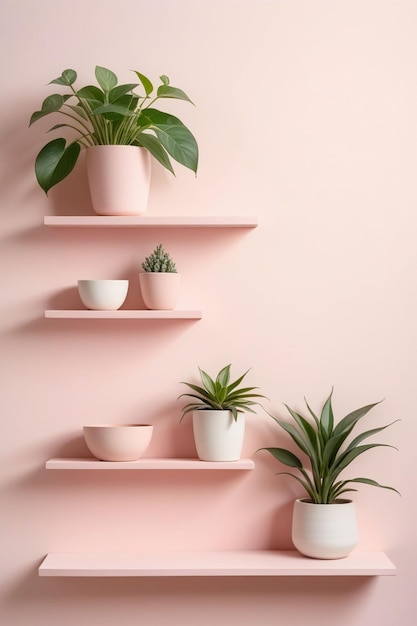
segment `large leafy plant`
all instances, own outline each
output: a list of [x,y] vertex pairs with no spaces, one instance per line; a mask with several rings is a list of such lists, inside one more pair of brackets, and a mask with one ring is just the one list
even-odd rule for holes
[[347,440],[358,422],[378,403],[367,405],[348,414],[336,424],[332,407],[332,392],[323,405],[320,416],[315,415],[306,400],[307,407],[312,421],[285,405],[294,421],[295,425],[272,416],[278,425],[288,433],[298,448],[307,456],[308,466],[296,455],[291,450],[275,447],[262,448],[270,453],[281,463],[298,471],[298,475],[287,471],[279,474],[289,475],[301,483],[312,502],[318,504],[333,504],[341,494],[357,490],[349,486],[353,483],[362,483],[395,491],[397,490],[368,478],[360,477],[341,480],[340,475],[359,455],[373,448],[383,446],[394,447],[387,444],[375,443],[361,444],[364,440],[378,433],[394,423],[367,430],[356,436],[348,444]]
[[[174,99],[192,102],[185,92],[171,85],[168,77],[164,75],[160,76],[161,83],[154,94],[154,87],[150,79],[138,71],[134,72],[140,83],[118,84],[118,77],[112,71],[96,65],[95,72],[97,85],[88,85],[79,89],[75,87],[77,73],[71,69],[64,70],[60,76],[48,84],[55,84],[70,90],[62,94],[52,94],[43,101],[41,109],[32,114],[29,125],[50,114],[59,114],[65,121],[52,127],[50,131],[66,128],[77,133],[78,137],[67,145],[64,138],[53,139],[42,148],[35,161],[35,172],[39,184],[46,193],[72,171],[77,161],[81,148],[96,145],[131,145],[146,148],[165,168],[174,173],[170,157],[196,173],[198,165],[198,148],[196,140],[190,131],[177,117],[154,108],[154,102],[163,99]],[[140,86],[144,94],[138,95],[134,90]]]
[[260,404],[254,398],[265,398],[265,396],[253,392],[259,387],[239,387],[249,370],[234,381],[230,383],[230,373],[231,363],[220,370],[215,379],[200,368],[199,369],[202,386],[182,381],[182,383],[188,386],[194,393],[185,393],[180,395],[179,398],[185,396],[194,399],[184,407],[181,419],[190,412],[197,410],[231,410],[234,420],[237,420],[238,414],[246,411],[255,413],[252,407]]

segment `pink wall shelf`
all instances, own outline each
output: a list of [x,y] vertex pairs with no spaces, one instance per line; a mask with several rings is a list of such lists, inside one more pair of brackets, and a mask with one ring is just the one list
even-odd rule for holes
[[207,462],[192,458],[143,458],[136,461],[122,462],[116,462],[100,461],[94,458],[52,458],[46,462],[45,467],[49,470],[206,470],[225,470],[229,471],[242,470],[252,470],[255,466],[254,462],[250,459],[241,459],[237,461],[229,462]]
[[144,320],[149,319],[202,319],[202,311],[196,310],[132,310],[102,311],[82,310],[45,310],[44,314],[46,318],[73,319],[140,319]]
[[258,224],[257,218],[252,216],[245,217],[243,216],[119,216],[44,216],[44,225],[58,227],[139,227],[143,228],[166,227],[173,228],[177,227],[184,228],[188,227],[193,228],[255,228]]
[[192,576],[321,576],[395,576],[396,567],[383,552],[354,552],[347,558],[335,560],[317,560],[304,557],[296,551],[232,551],[204,552],[169,552],[159,553],[145,552],[138,554],[100,554],[58,553],[48,554],[42,562],[38,570],[39,576],[60,577],[123,577]]

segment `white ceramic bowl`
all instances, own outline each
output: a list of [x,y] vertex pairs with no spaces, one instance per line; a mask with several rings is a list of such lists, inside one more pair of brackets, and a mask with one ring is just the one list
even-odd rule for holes
[[119,425],[101,424],[99,425],[89,425],[83,427],[84,438],[88,448],[93,455],[100,460],[107,461],[133,461],[138,459],[144,455],[150,443],[153,432],[153,426],[142,424],[125,424]]
[[124,302],[126,298],[129,284],[129,280],[78,280],[78,289],[80,297],[85,307],[92,310],[116,310],[120,308]]

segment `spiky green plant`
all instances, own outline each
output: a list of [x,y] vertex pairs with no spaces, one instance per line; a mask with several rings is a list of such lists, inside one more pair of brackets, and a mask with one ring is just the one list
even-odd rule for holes
[[159,244],[155,249],[151,255],[145,258],[145,260],[142,264],[142,268],[145,272],[168,273],[177,273],[176,265],[167,252],[163,248],[162,244]]
[[[55,84],[68,89],[63,95],[54,93],[43,101],[41,109],[32,114],[29,125],[50,114],[60,115],[64,123],[53,126],[50,131],[66,128],[76,132],[78,137],[67,145],[64,138],[53,139],[42,148],[35,160],[35,171],[38,183],[46,193],[72,171],[78,159],[81,148],[96,145],[131,145],[146,148],[167,170],[174,172],[169,156],[196,173],[198,165],[198,148],[196,140],[189,130],[177,117],[153,108],[155,101],[163,99],[177,99],[193,103],[184,91],[171,85],[169,78],[165,75],[160,76],[161,83],[154,94],[154,86],[148,77],[137,71],[133,71],[140,83],[118,84],[118,77],[108,68],[96,66],[95,73],[97,85],[90,85],[80,88],[75,88],[77,73],[72,69],[65,69],[60,76],[48,84]],[[134,90],[140,86],[144,93],[138,95]]]
[[234,420],[237,420],[238,414],[247,411],[255,414],[255,411],[251,408],[256,405],[261,406],[254,398],[266,398],[262,394],[254,393],[258,387],[239,387],[243,379],[248,374],[249,370],[233,382],[230,382],[230,373],[231,363],[221,369],[214,379],[199,367],[202,386],[182,381],[182,383],[188,386],[194,393],[185,393],[180,395],[178,399],[185,396],[193,399],[193,401],[187,404],[183,409],[181,421],[186,414],[196,410],[231,410]]
[[347,439],[360,419],[364,417],[379,402],[362,407],[348,414],[335,425],[332,404],[333,390],[325,402],[319,418],[312,410],[306,399],[306,404],[313,421],[307,419],[302,415],[285,405],[296,425],[294,425],[272,416],[276,423],[288,433],[296,445],[308,457],[309,467],[306,467],[301,459],[288,449],[274,447],[260,448],[269,452],[279,461],[285,465],[297,469],[300,475],[289,472],[280,472],[280,474],[289,475],[298,481],[304,488],[312,502],[318,504],[333,504],[339,496],[344,493],[357,490],[349,486],[352,483],[364,483],[369,485],[399,492],[393,488],[379,483],[371,479],[361,477],[346,479],[339,478],[342,471],[346,469],[355,458],[372,448],[384,446],[393,447],[387,444],[371,443],[360,445],[362,441],[383,430],[395,422],[363,432],[347,443]]

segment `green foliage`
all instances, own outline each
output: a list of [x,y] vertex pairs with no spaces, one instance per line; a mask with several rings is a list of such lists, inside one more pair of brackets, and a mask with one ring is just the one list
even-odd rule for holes
[[373,448],[382,446],[393,447],[386,444],[374,443],[359,445],[363,441],[388,427],[395,422],[363,432],[355,437],[348,444],[347,439],[360,419],[379,403],[370,404],[351,412],[335,425],[334,416],[332,406],[332,391],[323,406],[320,417],[316,416],[306,401],[306,405],[312,421],[285,405],[295,423],[291,424],[272,416],[278,425],[288,434],[299,449],[308,457],[309,467],[305,467],[303,461],[289,450],[275,447],[261,448],[272,454],[281,463],[298,471],[298,475],[287,471],[279,473],[295,478],[302,485],[313,503],[320,504],[332,504],[341,494],[357,490],[348,486],[352,483],[362,483],[399,492],[394,488],[380,484],[373,480],[362,477],[342,480],[338,477],[359,455]]
[[[154,86],[148,78],[139,72],[134,72],[140,83],[118,84],[118,77],[111,71],[96,65],[95,75],[98,86],[89,85],[76,90],[77,73],[71,69],[65,70],[60,77],[50,83],[69,89],[64,95],[52,94],[43,101],[41,109],[32,114],[29,125],[50,114],[62,116],[65,121],[52,127],[50,131],[66,128],[77,133],[78,137],[67,146],[64,138],[55,139],[48,143],[38,154],[35,163],[35,172],[39,184],[46,193],[72,171],[78,159],[80,148],[96,145],[132,145],[146,148],[164,167],[174,174],[170,157],[196,173],[198,166],[198,148],[196,140],[189,130],[177,117],[153,108],[155,102],[162,99],[174,99],[192,102],[184,91],[170,85],[169,78],[164,75],[160,76],[161,83],[154,94]],[[144,89],[144,95],[137,95],[134,90],[138,87]]]
[[183,382],[181,383],[187,385],[194,393],[185,393],[180,395],[179,398],[185,396],[194,399],[184,407],[181,419],[187,414],[195,410],[230,410],[235,420],[237,419],[239,413],[246,411],[256,413],[251,407],[257,405],[262,406],[253,398],[266,398],[262,395],[253,392],[259,387],[239,387],[243,379],[247,374],[249,370],[233,382],[230,383],[230,371],[231,363],[220,370],[215,380],[209,376],[206,372],[199,368],[202,387],[191,383]]
[[174,262],[170,257],[168,253],[163,248],[162,244],[159,244],[150,256],[145,258],[145,260],[142,264],[142,269],[146,272],[169,273],[176,273],[177,271],[176,266]]

